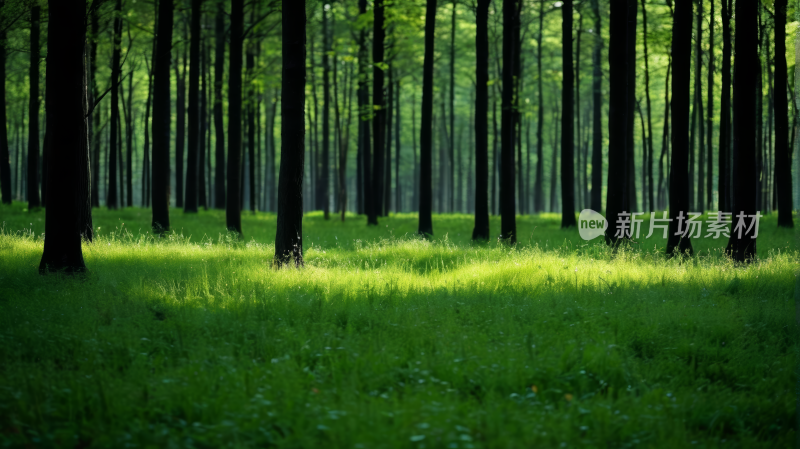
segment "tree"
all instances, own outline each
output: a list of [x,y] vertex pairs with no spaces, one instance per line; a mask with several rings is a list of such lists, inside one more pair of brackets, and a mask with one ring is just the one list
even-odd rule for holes
[[[91,162],[92,170],[91,197],[92,207],[100,207],[99,197],[100,163],[100,139],[96,134],[100,128],[100,113],[92,115],[92,119],[89,124],[90,128]],[[99,94],[96,81],[97,63],[97,52],[99,28],[99,19],[98,8],[96,7],[91,9],[90,14],[90,28],[91,32],[90,37],[90,50],[89,57],[90,61],[89,76],[89,84],[90,106],[94,109],[95,101]]]
[[729,164],[731,153],[730,115],[731,107],[730,101],[731,95],[731,34],[730,23],[732,11],[732,0],[721,0],[722,4],[721,12],[723,29],[723,34],[722,38],[723,44],[721,80],[721,97],[719,135],[718,180],[719,203],[718,207],[720,211],[730,211],[732,206],[731,187],[729,176],[730,170]]
[[537,38],[537,82],[538,104],[537,108],[538,112],[536,133],[537,143],[537,158],[536,177],[534,189],[534,212],[544,212],[543,174],[544,155],[543,146],[544,103],[543,94],[542,57],[542,46],[544,19],[545,12],[544,8],[545,2],[541,0],[539,12],[539,26]]
[[513,64],[518,43],[514,38],[514,29],[518,26],[521,3],[517,0],[508,0],[503,2],[503,37],[502,104],[501,123],[502,121],[501,148],[500,204],[501,222],[501,239],[505,240],[512,245],[516,243],[515,198],[515,165],[514,145],[515,141],[514,124],[514,68]]
[[323,33],[323,54],[322,58],[323,70],[323,120],[322,171],[323,212],[325,221],[329,219],[330,209],[329,175],[330,171],[329,165],[330,157],[330,91],[329,68],[329,54],[332,50],[331,45],[331,40],[328,29],[327,9],[330,5],[324,4],[322,13]]
[[788,149],[788,106],[785,93],[787,89],[787,76],[785,38],[785,31],[787,0],[775,0],[775,68],[774,89],[776,93],[774,102],[775,120],[775,173],[778,213],[778,226],[793,228],[792,205],[792,195],[791,162]]
[[[735,5],[736,31],[734,46],[736,56],[733,76],[736,81],[733,87],[734,116],[733,135],[732,205],[733,225],[725,251],[736,263],[747,263],[753,261],[756,255],[755,222],[757,212],[756,208],[757,186],[755,130],[753,126],[756,120],[756,96],[753,91],[757,81],[754,67],[758,64],[757,43],[757,20],[759,3],[755,2],[736,1]],[[736,226],[743,225],[742,232],[737,232]]]
[[117,147],[118,139],[118,134],[122,130],[118,128],[119,120],[119,88],[121,72],[120,61],[121,57],[120,53],[122,28],[121,15],[121,0],[116,0],[114,11],[113,28],[113,47],[111,65],[111,109],[109,147],[108,180],[108,193],[106,199],[106,206],[110,209],[115,209],[119,206],[118,202],[117,177],[117,159],[121,149]]
[[419,218],[418,233],[422,235],[433,235],[432,220],[432,127],[433,103],[433,78],[434,42],[436,11],[436,0],[426,0],[425,33],[424,41],[425,45],[424,53],[422,101],[420,136],[420,161]]
[[488,240],[490,236],[488,187],[489,173],[488,142],[488,87],[489,75],[488,70],[489,62],[488,25],[489,5],[492,0],[478,0],[476,12],[476,67],[475,132],[475,174],[476,178],[475,193],[475,224],[472,236],[472,240]]
[[170,178],[170,120],[171,116],[170,99],[170,71],[173,19],[173,0],[159,0],[159,4],[153,79],[153,125],[152,200],[152,228],[159,233],[163,233],[169,230]]
[[[361,178],[357,185],[358,193],[357,198],[361,199],[358,212],[365,213],[370,216],[373,207],[371,174],[371,143],[370,122],[373,116],[372,106],[369,99],[367,68],[369,64],[366,40],[367,31],[365,27],[361,27],[359,37],[359,45],[358,62],[359,66],[358,81],[359,136],[358,147],[358,159]],[[362,17],[366,14],[367,0],[359,0],[359,12]]]
[[704,183],[705,175],[705,133],[702,91],[702,48],[701,44],[702,38],[703,8],[703,3],[701,0],[697,2],[695,46],[695,55],[696,59],[695,66],[695,107],[697,111],[697,124],[699,133],[698,140],[698,158],[697,197],[694,208],[704,212],[705,192],[705,187]]
[[592,173],[591,206],[593,210],[598,211],[602,209],[601,189],[602,181],[602,67],[601,54],[602,48],[601,25],[601,19],[598,0],[591,0],[592,11],[594,18],[594,28],[593,33],[595,37],[592,57],[593,61],[592,87],[593,95],[592,148]]
[[29,78],[30,87],[29,92],[28,148],[27,169],[27,187],[28,209],[32,210],[41,206],[39,192],[39,61],[40,19],[41,7],[34,3],[30,13],[30,19],[31,27],[30,31]]
[[215,51],[214,74],[214,99],[213,110],[215,133],[215,168],[214,191],[214,206],[218,209],[226,208],[225,155],[224,123],[223,112],[223,100],[222,93],[224,70],[225,36],[225,15],[223,2],[218,2],[215,19]]
[[561,228],[567,228],[578,225],[575,217],[574,164],[573,158],[574,150],[574,79],[572,41],[572,33],[573,15],[572,0],[563,0],[562,5],[562,104],[561,129],[561,179],[562,215]]
[[372,58],[373,70],[373,105],[374,115],[372,123],[374,155],[374,164],[372,172],[372,207],[367,211],[368,219],[367,225],[378,225],[377,217],[383,211],[383,198],[385,163],[385,142],[384,138],[386,114],[384,92],[384,43],[385,39],[384,20],[384,0],[376,0],[373,9],[374,18]]
[[198,155],[202,141],[200,115],[200,91],[199,87],[200,81],[201,58],[200,51],[202,4],[202,0],[191,0],[190,53],[188,115],[188,141],[185,197],[184,206],[184,212],[193,213],[198,212],[198,189],[200,181],[198,177],[199,169],[199,160]]
[[691,73],[692,8],[691,0],[676,0],[673,19],[671,52],[673,69],[672,84],[672,152],[669,187],[669,211],[670,219],[666,252],[670,256],[676,251],[681,254],[693,254],[691,241],[682,223],[688,215],[692,193],[689,188],[689,153],[690,149],[689,134],[690,83]]
[[710,4],[709,19],[709,40],[707,86],[707,111],[706,115],[707,141],[706,145],[707,149],[706,198],[705,203],[700,203],[704,208],[711,209],[713,200],[713,138],[714,84],[714,27],[715,17],[714,0],[711,0]]
[[47,236],[39,269],[40,273],[59,271],[67,273],[81,272],[86,270],[81,247],[81,239],[84,232],[85,216],[91,217],[89,151],[87,114],[89,109],[85,60],[86,18],[86,0],[49,0],[49,9],[52,19],[48,24],[49,43],[46,72],[46,88],[49,93],[47,106],[60,117],[48,125],[54,143],[50,156],[47,185],[52,187],[47,196],[49,204],[46,210],[45,232]]
[[654,211],[656,207],[654,201],[653,171],[652,162],[653,158],[652,117],[650,90],[650,77],[647,38],[647,22],[646,5],[645,0],[641,0],[642,8],[643,38],[645,74],[645,93],[647,116],[646,159],[647,163],[645,168],[647,180],[647,197],[650,211]]
[[242,190],[241,186],[242,168],[242,96],[243,34],[244,9],[243,0],[232,0],[231,7],[230,47],[228,103],[229,107],[228,134],[228,155],[227,178],[228,183],[226,207],[226,226],[228,230],[241,234],[241,206]]
[[[6,101],[6,50],[4,45],[0,45],[0,190],[2,193],[2,203],[7,204],[11,204],[12,200],[11,174],[7,130]],[[0,33],[0,41],[5,42],[6,34],[3,29]],[[0,0],[0,7],[4,6],[4,2]]]
[[456,29],[456,13],[457,1],[453,0],[452,3],[451,28],[450,57],[449,72],[450,70],[449,99],[449,128],[450,138],[448,139],[449,161],[449,187],[450,195],[449,210],[451,213],[455,212],[454,203],[455,194],[454,173],[455,162],[454,155],[455,142],[456,138],[454,105],[455,101],[455,63],[456,47],[455,43]]
[[187,59],[185,42],[188,38],[184,20],[183,33],[178,43],[183,47],[183,54],[180,58],[176,49],[176,57],[173,59],[176,78],[176,84],[177,92],[175,98],[176,125],[175,132],[175,174],[176,206],[180,208],[184,207],[184,153],[186,141],[186,71]]
[[278,267],[294,262],[295,267],[303,266],[302,229],[303,207],[304,139],[305,127],[304,118],[306,73],[305,69],[306,49],[306,25],[305,0],[297,0],[283,3],[282,20],[282,56],[281,147],[281,159],[278,186],[278,205],[274,263]]
[[621,227],[618,221],[622,218],[620,214],[630,212],[628,164],[629,153],[628,144],[628,116],[634,112],[629,109],[628,94],[629,71],[627,67],[628,62],[627,53],[627,20],[628,8],[624,1],[611,1],[610,6],[609,28],[610,32],[609,45],[609,76],[610,80],[608,130],[609,137],[606,215],[609,225],[606,235],[606,242],[612,246],[629,237],[626,230]]

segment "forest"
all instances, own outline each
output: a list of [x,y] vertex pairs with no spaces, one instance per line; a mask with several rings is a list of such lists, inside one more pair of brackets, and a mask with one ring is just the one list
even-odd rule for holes
[[789,0],[0,0],[0,342],[0,446],[65,447],[247,447],[258,445],[289,447],[666,447],[705,446],[768,447],[800,444],[793,393],[799,323],[791,319],[800,288],[800,236],[793,226],[800,203],[800,170],[795,52],[800,10]]

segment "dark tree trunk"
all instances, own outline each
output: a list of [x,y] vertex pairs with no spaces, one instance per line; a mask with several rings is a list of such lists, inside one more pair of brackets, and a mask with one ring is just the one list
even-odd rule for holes
[[731,143],[730,117],[731,107],[730,101],[731,89],[731,34],[730,25],[732,0],[722,0],[722,6],[721,12],[723,29],[723,47],[721,79],[721,94],[719,138],[718,185],[719,211],[730,211],[732,206],[731,187],[729,176],[730,170],[729,166]]
[[386,130],[385,137],[386,142],[385,149],[385,180],[383,192],[384,197],[383,202],[383,209],[380,216],[388,216],[391,205],[391,188],[392,184],[391,163],[392,156],[391,152],[392,140],[393,110],[394,87],[393,70],[390,66],[388,73],[387,87],[388,91],[386,103]]
[[275,100],[272,105],[272,109],[269,126],[270,132],[270,179],[269,186],[270,192],[269,196],[271,203],[271,211],[277,212],[277,185],[276,162],[276,152],[275,135],[274,131],[275,127],[275,119],[277,115],[278,95],[279,92],[276,88],[275,95]]
[[185,41],[188,39],[185,22],[184,22],[181,46],[183,47],[183,52],[180,63],[177,55],[174,61],[175,65],[177,94],[175,98],[176,128],[175,133],[175,153],[176,165],[175,176],[176,198],[176,207],[180,208],[184,206],[184,153],[186,141],[186,96],[187,58]]
[[54,186],[47,195],[49,204],[46,210],[45,232],[47,236],[39,269],[41,274],[58,270],[69,273],[86,271],[86,267],[82,256],[81,241],[87,226],[91,229],[90,173],[88,133],[86,116],[88,109],[87,81],[84,55],[86,31],[85,0],[50,0],[48,5],[51,16],[48,27],[49,39],[46,88],[49,93],[48,106],[59,118],[48,125],[54,144],[50,157],[47,185]]
[[[205,164],[210,160],[210,156],[207,160],[207,152],[210,147],[210,138],[208,143],[205,138],[210,137],[208,122],[208,117],[207,62],[208,53],[207,46],[203,46],[201,57],[201,84],[200,119],[200,133],[198,145],[198,205],[206,209],[208,208],[207,186],[206,169]],[[210,182],[210,169],[208,172]]]
[[501,230],[501,238],[512,245],[516,243],[515,197],[515,164],[514,145],[515,141],[514,124],[514,81],[513,76],[517,42],[514,38],[514,29],[519,26],[519,0],[509,0],[503,2],[503,40],[502,101],[502,130],[501,141],[502,151],[501,155],[500,198]]
[[706,182],[706,198],[704,206],[705,210],[710,210],[713,206],[713,136],[714,88],[714,31],[715,15],[714,4],[715,0],[710,0],[709,23],[712,24],[709,28],[709,36],[707,96],[706,126],[707,130],[707,150],[706,161],[707,165]]
[[544,211],[543,174],[544,157],[543,146],[543,136],[544,108],[542,68],[542,47],[543,31],[544,7],[545,1],[540,2],[539,17],[539,27],[537,39],[537,89],[538,103],[537,107],[538,111],[536,135],[537,141],[537,156],[536,177],[534,189],[534,211],[538,213]]
[[[2,203],[7,204],[11,204],[12,200],[11,173],[7,129],[6,102],[6,89],[5,85],[6,75],[6,51],[4,46],[0,46],[0,190],[2,193]],[[5,42],[6,36],[5,31],[0,31],[0,41]],[[2,1],[0,1],[0,7],[4,6]]]
[[395,138],[395,213],[400,212],[402,209],[401,198],[402,200],[401,189],[400,169],[401,159],[401,117],[400,113],[401,109],[401,84],[398,78],[395,85]]
[[628,93],[629,71],[627,67],[627,20],[628,10],[624,1],[611,1],[609,27],[610,32],[609,47],[609,77],[610,81],[608,130],[609,138],[608,171],[606,210],[606,218],[608,222],[608,229],[606,233],[606,242],[612,246],[629,237],[628,231],[619,226],[618,221],[622,212],[630,212],[628,162],[630,152],[628,148],[628,116],[633,112],[629,110]]
[[665,159],[667,156],[670,140],[669,132],[670,128],[669,122],[670,108],[669,92],[670,82],[670,75],[672,64],[671,58],[669,59],[667,68],[664,104],[664,124],[662,132],[661,153],[659,161],[658,204],[658,209],[664,209],[666,206],[666,192],[664,186],[665,175],[664,170],[665,166]]
[[557,178],[557,174],[559,143],[559,139],[560,113],[559,104],[556,104],[553,110],[553,135],[551,148],[552,148],[550,183],[550,195],[549,202],[550,212],[558,212]]
[[306,25],[305,0],[298,0],[283,3],[282,22],[282,53],[283,57],[282,70],[281,133],[281,159],[278,194],[277,230],[276,234],[274,264],[278,266],[292,263],[296,266],[303,266],[302,229],[303,205],[304,138],[305,127],[304,118],[306,73],[305,68],[306,53],[305,48]]
[[689,190],[689,152],[690,148],[688,123],[689,119],[690,98],[692,21],[692,7],[691,0],[677,0],[675,4],[671,53],[673,58],[672,101],[671,105],[673,122],[672,129],[672,155],[670,175],[669,213],[670,217],[666,255],[672,255],[676,253],[693,255],[693,248],[689,236],[684,234],[686,230],[683,222],[688,216],[692,191]]
[[420,165],[418,162],[416,130],[416,95],[412,95],[411,121],[412,127],[412,145],[413,167],[413,177],[411,209],[416,205],[419,206],[420,202],[420,182],[421,184],[420,175]]
[[30,17],[31,27],[30,31],[29,78],[29,122],[27,172],[27,189],[28,209],[32,210],[41,206],[39,188],[39,63],[40,17],[41,8],[37,5],[31,8]]
[[601,55],[602,49],[601,24],[601,19],[598,0],[591,0],[592,11],[594,18],[594,28],[593,33],[595,37],[593,52],[593,73],[592,88],[593,92],[592,153],[592,177],[591,200],[591,208],[596,211],[600,211],[602,207],[602,140],[602,67]]
[[702,48],[701,44],[702,38],[703,8],[703,2],[698,0],[697,5],[696,23],[695,50],[696,61],[695,64],[695,84],[696,106],[698,113],[697,119],[698,129],[698,163],[697,167],[698,171],[697,186],[697,198],[694,206],[696,210],[704,211],[705,193],[705,129],[702,92]]
[[[146,108],[144,124],[143,170],[142,183],[142,207],[147,207],[150,205],[151,183],[150,138],[150,116],[153,86],[153,69],[155,64],[157,39],[154,37],[152,54],[153,62],[153,66],[148,66],[148,92],[146,102]],[[99,144],[92,144],[97,147],[98,158],[99,156]],[[95,141],[100,141],[96,137]],[[94,186],[98,182],[93,182]],[[156,4],[156,9],[159,7]]]
[[774,90],[776,92],[774,101],[775,119],[775,173],[779,227],[793,227],[792,206],[793,206],[791,168],[791,158],[788,149],[788,106],[785,93],[787,89],[787,76],[785,38],[785,31],[787,0],[775,0],[775,67]]
[[213,109],[215,133],[215,168],[214,191],[214,208],[219,209],[226,209],[225,148],[222,87],[223,87],[225,43],[225,14],[222,2],[218,2],[215,20],[215,54],[214,77],[214,100]]
[[572,0],[564,0],[562,4],[562,99],[561,136],[561,185],[562,211],[561,228],[568,228],[577,225],[575,215],[574,156],[574,82],[572,36],[572,25],[573,21]]
[[[246,53],[246,66],[245,75],[247,90],[246,108],[248,161],[248,177],[249,203],[251,212],[255,213],[257,201],[256,174],[256,131],[255,108],[256,93],[253,82],[255,67],[255,49],[252,42],[248,42]],[[255,21],[255,16],[251,11],[251,21]]]
[[384,72],[381,66],[384,62],[384,43],[385,39],[384,20],[384,9],[383,0],[376,0],[373,8],[374,19],[372,57],[373,71],[373,104],[374,116],[372,124],[374,140],[374,164],[372,172],[372,206],[368,211],[368,225],[378,225],[377,217],[383,209],[383,197],[385,162],[385,143],[384,138],[386,114],[384,92]]
[[492,0],[478,0],[476,12],[476,88],[475,111],[475,174],[476,178],[475,195],[475,224],[472,236],[472,240],[488,240],[490,236],[488,187],[489,175],[488,142],[488,88],[487,84],[489,79],[488,69],[489,65],[488,27],[489,4]]
[[[581,39],[583,32],[583,15],[579,9],[579,21],[576,39],[574,78],[575,93],[574,94],[574,109],[575,127],[574,129],[575,137],[572,142],[577,142],[573,149],[575,156],[576,168],[572,171],[575,175],[575,181],[573,184],[575,187],[575,202],[579,210],[583,208],[584,204],[582,182],[583,178],[581,172],[583,168],[581,145],[582,141],[581,108],[580,68],[581,56]],[[571,30],[569,32],[571,36]]]
[[[100,130],[100,116],[99,112],[92,115],[89,125],[91,152],[91,202],[93,207],[99,207],[100,163],[100,136],[95,134]],[[94,8],[91,12],[91,27],[89,65],[89,80],[90,110],[92,110],[96,99],[99,94],[96,81],[97,63],[96,65],[97,53],[97,46],[99,30],[98,8]]]
[[173,0],[159,0],[159,6],[155,56],[154,60],[153,99],[153,132],[152,204],[153,210],[152,225],[155,232],[162,233],[169,230],[170,178],[170,118],[171,113],[170,102],[170,69],[173,21]]
[[[735,42],[734,81],[733,92],[734,110],[733,137],[732,206],[733,221],[729,240],[725,251],[738,263],[754,261],[756,254],[755,228],[753,220],[757,220],[756,197],[757,196],[755,162],[756,157],[755,138],[753,124],[756,120],[755,96],[753,91],[757,81],[754,67],[758,64],[757,43],[757,13],[758,3],[738,1],[735,5],[736,29]],[[736,228],[742,224],[741,232]]]
[[228,230],[241,234],[241,211],[242,191],[241,187],[242,177],[242,79],[243,27],[244,13],[243,0],[232,0],[230,38],[229,87],[228,91],[229,107],[228,134],[228,168],[227,178],[229,187],[227,191],[226,226]]
[[[368,30],[361,28],[359,38],[359,72],[358,81],[359,124],[360,132],[359,145],[361,180],[358,186],[359,192],[358,196],[361,200],[358,213],[367,213],[368,217],[372,214],[371,210],[373,206],[371,174],[371,140],[370,125],[373,115],[372,106],[369,100],[368,75],[367,71],[368,63],[368,55],[366,39]],[[367,13],[367,0],[359,0],[359,11],[362,16]]]
[[635,178],[634,128],[635,124],[635,117],[636,55],[636,28],[638,16],[638,4],[636,0],[627,0],[627,23],[626,46],[627,88],[627,122],[626,126],[627,138],[626,151],[627,149],[627,171],[628,183],[626,187],[626,191],[629,198],[629,210],[637,209],[637,192]]
[[450,137],[448,144],[450,169],[449,173],[450,177],[449,182],[450,198],[449,209],[450,213],[455,212],[454,205],[455,190],[454,177],[454,169],[455,165],[454,161],[455,129],[455,114],[454,110],[455,94],[455,46],[456,24],[456,0],[453,0],[452,5],[451,25],[450,60],[449,68],[450,74],[449,83],[449,129]]
[[647,163],[646,169],[647,183],[647,195],[650,212],[656,209],[654,199],[653,160],[653,141],[651,100],[649,87],[650,83],[649,65],[649,61],[647,41],[647,24],[646,5],[645,0],[641,0],[642,8],[643,36],[645,76],[645,91],[647,118],[647,136],[646,140],[647,150],[647,155],[646,159]]
[[[134,89],[133,88],[133,72],[128,75],[128,94],[126,120],[126,171],[126,206],[133,206],[133,185],[132,181],[133,175],[133,147],[134,123],[132,101]],[[123,111],[126,110],[123,104]]]
[[330,208],[329,176],[330,170],[329,164],[330,158],[330,91],[329,68],[329,53],[332,51],[331,40],[328,29],[327,12],[323,4],[322,18],[323,28],[323,54],[322,58],[323,72],[323,105],[322,118],[323,122],[322,127],[322,172],[321,176],[322,186],[324,219],[329,220]]
[[420,138],[420,166],[419,211],[419,220],[418,233],[422,235],[433,235],[432,222],[432,128],[433,102],[433,81],[434,41],[436,10],[436,0],[426,0],[425,40],[422,99]]
[[199,87],[200,81],[201,59],[200,48],[201,32],[202,0],[191,0],[191,7],[190,44],[189,57],[190,61],[189,74],[188,125],[188,138],[185,199],[184,204],[184,213],[194,213],[198,212],[199,162],[198,154],[202,144],[200,102],[200,91]]

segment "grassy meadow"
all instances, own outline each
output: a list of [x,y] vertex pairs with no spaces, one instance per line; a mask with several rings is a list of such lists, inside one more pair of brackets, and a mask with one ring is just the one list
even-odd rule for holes
[[[585,243],[575,230],[559,230],[560,215],[518,216],[519,245],[470,243],[473,219],[470,215],[434,215],[434,239],[416,238],[416,215],[402,214],[381,219],[378,227],[367,227],[365,216],[326,220],[317,212],[304,219],[305,268],[272,270],[275,214],[243,212],[243,240],[224,234],[224,211],[204,211],[192,216],[172,209],[172,233],[160,240],[149,233],[150,211],[136,208],[94,211],[95,241],[82,246],[89,271],[85,276],[38,275],[43,243],[44,211],[27,212],[22,203],[0,209],[0,447],[214,448],[219,447],[468,448],[579,447],[705,447],[714,448],[793,447],[797,438],[796,390],[798,333],[795,323],[795,288],[800,261],[795,231],[776,228],[776,215],[761,218],[757,263],[737,268],[720,253],[727,240],[695,239],[696,257],[682,261],[663,257],[664,240],[653,237],[612,254],[599,239]],[[499,218],[491,217],[493,235],[499,230]]]

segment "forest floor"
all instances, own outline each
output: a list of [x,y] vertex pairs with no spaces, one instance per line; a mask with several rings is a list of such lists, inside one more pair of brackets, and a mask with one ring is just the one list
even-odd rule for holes
[[[151,213],[139,208],[94,211],[95,241],[82,247],[89,272],[82,276],[38,275],[45,215],[16,203],[0,211],[0,447],[343,447],[347,448],[648,447],[792,447],[796,437],[796,368],[798,359],[794,296],[800,256],[793,231],[776,229],[776,215],[761,218],[757,263],[738,268],[720,254],[726,239],[694,241],[698,256],[684,261],[664,258],[659,238],[613,254],[599,239],[585,243],[575,230],[560,230],[558,214],[518,217],[520,244],[513,248],[500,243],[470,244],[473,219],[468,215],[434,215],[435,240],[415,238],[416,217],[410,213],[380,219],[380,226],[367,228],[364,216],[326,221],[316,212],[304,219],[306,267],[272,270],[275,215],[243,213],[244,239],[240,242],[224,234],[224,212],[172,213],[174,233],[160,240],[147,233]],[[492,218],[493,235],[500,221]]]

